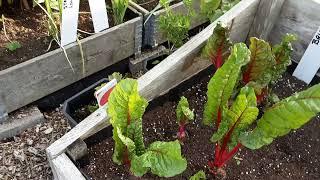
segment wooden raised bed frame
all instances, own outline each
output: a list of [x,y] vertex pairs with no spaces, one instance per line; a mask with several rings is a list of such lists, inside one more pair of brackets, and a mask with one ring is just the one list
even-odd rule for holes
[[[159,28],[159,18],[160,16],[165,14],[166,13],[164,9],[161,9],[151,14],[150,18],[146,21],[150,14],[150,11],[147,10],[132,1],[130,1],[130,5],[135,8],[144,15],[144,31],[143,46],[149,46],[153,48],[167,41],[167,40],[163,35],[163,34]],[[196,12],[197,16],[193,17],[191,21],[191,25],[190,30],[207,22],[209,21],[206,18],[198,16],[200,13],[200,0],[196,0],[195,2],[194,0],[193,6]],[[187,9],[184,4],[183,2],[179,2],[170,6],[173,12],[178,13],[187,14]]]
[[85,62],[85,74],[83,74],[82,62],[80,48],[76,42],[66,46],[65,48],[75,72],[73,72],[62,50],[60,48],[4,70],[0,72],[0,96],[2,95],[8,112],[11,112],[67,86],[83,78],[99,71],[132,55],[141,53],[142,39],[142,27],[143,19],[141,14],[133,8],[129,7],[129,9],[139,16],[124,23],[110,28],[104,31],[81,40],[81,44],[83,49]]
[[[139,89],[140,94],[150,101],[155,98],[164,94],[182,82],[201,71],[210,65],[209,61],[201,61],[196,58],[207,40],[210,36],[218,21],[220,21],[225,24],[233,25],[230,38],[235,42],[246,41],[247,37],[256,36],[268,39],[270,32],[277,33],[277,26],[283,26],[276,21],[285,14],[281,9],[286,10],[286,6],[291,6],[300,0],[242,0],[241,2],[197,35],[154,68],[138,79]],[[47,154],[55,179],[59,179],[63,180],[70,179],[85,179],[81,173],[65,153],[67,148],[78,139],[85,139],[106,127],[110,125],[107,114],[105,109],[99,109],[88,117],[62,137],[47,148]],[[311,5],[308,7],[320,6],[319,2],[311,1],[303,1]],[[292,13],[300,14],[303,13],[296,10]]]

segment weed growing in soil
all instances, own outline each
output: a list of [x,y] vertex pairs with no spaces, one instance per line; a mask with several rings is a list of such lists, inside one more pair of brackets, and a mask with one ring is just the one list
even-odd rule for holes
[[130,171],[136,176],[142,176],[151,170],[152,173],[162,177],[172,177],[181,173],[187,168],[187,160],[181,156],[181,147],[179,141],[165,142],[157,141],[150,144],[148,148],[145,147],[142,130],[142,117],[148,104],[146,100],[138,94],[138,84],[136,80],[130,79],[126,79],[119,82],[112,92],[109,98],[108,109],[108,114],[110,117],[110,121],[113,127],[113,137],[115,144],[113,159],[114,162],[119,165],[124,164],[130,167]]
[[183,1],[188,10],[188,15],[184,15],[180,13],[173,13],[169,5],[170,5],[169,0],[160,0],[160,3],[162,7],[164,7],[166,12],[165,15],[161,15],[159,18],[159,27],[160,29],[167,38],[169,42],[171,42],[175,47],[179,47],[183,45],[184,41],[184,40],[188,38],[188,32],[190,28],[191,24],[191,17],[194,16],[194,11],[192,8],[192,0],[185,0]]
[[189,178],[189,180],[205,180],[206,178],[205,172],[201,170],[201,171],[198,172],[194,175]]
[[179,130],[177,134],[177,136],[180,142],[183,142],[186,136],[186,131],[185,127],[189,122],[190,121],[194,120],[194,113],[191,109],[190,111],[189,104],[187,98],[183,97],[182,96],[177,106],[176,113],[177,117],[177,121],[179,125]]
[[6,32],[5,20],[5,16],[3,15],[2,14],[0,21],[1,22],[2,22],[4,33],[5,36],[9,42],[9,43],[6,44],[6,48],[10,51],[12,51],[12,52],[17,50],[17,49],[21,48],[21,44],[17,41],[11,41],[11,40],[8,36]]
[[[305,91],[298,93],[275,104],[268,108],[263,112],[259,112],[258,105],[260,96],[256,91],[256,87],[250,83],[246,83],[240,90],[236,90],[243,72],[244,75],[253,60],[259,63],[270,60],[281,55],[281,63],[271,64],[273,68],[257,72],[264,75],[263,80],[267,79],[266,87],[271,80],[275,80],[280,76],[279,72],[285,72],[287,63],[283,63],[289,61],[292,50],[290,42],[294,39],[292,35],[286,35],[281,44],[274,47],[274,51],[272,51],[270,46],[265,42],[256,38],[251,38],[251,44],[249,50],[246,45],[242,43],[235,44],[232,49],[229,57],[225,62],[216,72],[208,84],[207,101],[205,106],[203,124],[211,126],[215,125],[217,130],[210,139],[215,145],[215,154],[214,161],[209,162],[210,171],[214,173],[219,173],[224,174],[223,168],[228,160],[233,157],[240,147],[244,146],[250,149],[257,149],[269,144],[276,138],[287,134],[292,130],[299,128],[320,112],[320,84],[312,87]],[[251,130],[249,129],[257,120],[257,125]],[[259,114],[264,114],[258,121],[257,119]],[[254,68],[259,66],[255,64]],[[275,68],[277,72],[273,72]]]

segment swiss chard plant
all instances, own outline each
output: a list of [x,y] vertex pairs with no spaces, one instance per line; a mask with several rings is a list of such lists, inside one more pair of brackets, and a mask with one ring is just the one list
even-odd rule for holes
[[159,19],[159,27],[163,34],[165,35],[169,42],[171,42],[174,46],[175,47],[179,47],[183,45],[184,41],[184,40],[188,38],[188,32],[190,28],[191,24],[191,17],[194,16],[194,11],[192,7],[192,0],[183,0],[185,6],[187,7],[188,11],[188,15],[186,15],[179,13],[175,13],[171,11],[169,4],[170,6],[169,0],[160,0],[160,2],[161,6],[165,8],[166,13],[165,14],[160,16]]
[[187,98],[183,97],[182,96],[177,106],[176,113],[177,117],[177,121],[179,125],[179,132],[178,130],[177,136],[180,142],[183,142],[185,138],[187,133],[186,132],[186,127],[185,127],[189,122],[190,121],[194,120],[194,113],[191,109],[190,111],[189,104]]
[[165,142],[157,141],[152,143],[146,148],[143,140],[142,123],[142,117],[149,102],[138,94],[138,84],[136,80],[130,79],[126,79],[119,82],[112,92],[109,98],[108,109],[108,114],[110,117],[110,121],[113,127],[113,137],[115,144],[113,159],[114,162],[119,165],[124,164],[130,167],[130,171],[136,176],[142,176],[149,171],[161,177],[171,177],[181,173],[186,169],[187,165],[186,159],[182,157],[180,144],[178,140],[170,142]]
[[230,33],[229,29],[225,27],[220,23],[218,23],[214,30],[213,34],[209,39],[207,43],[202,52],[202,56],[205,58],[208,58],[215,67],[216,69],[220,68],[227,59],[230,54],[230,51],[232,44],[229,39],[229,35]]
[[[258,104],[261,104],[264,100],[268,99],[268,95],[271,94],[272,96],[272,84],[277,81],[286,70],[289,65],[291,64],[291,60],[290,56],[293,50],[291,43],[295,41],[298,38],[292,34],[286,34],[283,38],[281,43],[272,47],[269,43],[263,40],[253,37],[249,39],[251,43],[249,49],[251,54],[249,59],[250,60],[243,69],[242,81],[239,84],[240,88],[246,85],[248,85],[254,88],[257,98]],[[216,69],[220,68],[226,60],[230,53],[230,48],[232,44],[228,38],[230,33],[228,28],[224,27],[220,24],[218,24],[214,30],[213,35],[209,39],[207,43],[202,52],[203,57],[210,59],[210,60]]]
[[[205,106],[203,123],[211,126],[215,126],[217,130],[210,139],[215,145],[214,160],[209,162],[210,171],[214,173],[221,172],[227,161],[231,159],[236,154],[240,147],[244,146],[251,149],[257,149],[269,144],[276,138],[287,134],[292,130],[297,129],[306,123],[314,116],[320,112],[320,84],[312,87],[305,91],[298,93],[279,102],[273,105],[264,112],[259,112],[255,89],[247,83],[239,92],[235,91],[242,74],[241,69],[249,64],[253,54],[252,54],[245,44],[239,43],[233,46],[231,54],[226,62],[217,71],[208,84],[207,101]],[[257,120],[259,113],[263,113],[261,118]],[[257,125],[250,129],[256,121]],[[269,54],[263,54],[266,56]]]

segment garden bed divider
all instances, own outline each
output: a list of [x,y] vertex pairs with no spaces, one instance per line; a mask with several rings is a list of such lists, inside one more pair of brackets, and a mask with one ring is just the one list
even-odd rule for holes
[[67,45],[65,48],[74,70],[73,72],[63,52],[60,48],[34,58],[27,61],[4,70],[0,71],[0,94],[2,93],[7,112],[11,112],[48,95],[69,85],[77,81],[106,68],[120,61],[133,55],[138,55],[141,53],[142,39],[142,34],[143,18],[140,12],[129,6],[130,10],[139,16],[121,24],[110,28],[104,31],[80,40],[84,54],[85,66],[84,70],[79,46],[77,42]]
[[[140,94],[150,101],[156,97],[160,96],[184,81],[206,68],[210,65],[209,61],[198,59],[194,59],[199,53],[201,49],[212,33],[219,20],[220,21],[225,24],[233,25],[231,33],[231,39],[236,42],[245,41],[247,37],[259,4],[260,0],[242,0],[242,1],[221,17],[210,25],[175,52],[147,73],[138,79],[139,89]],[[68,147],[78,139],[84,140],[97,132],[110,125],[109,119],[105,109],[99,109],[93,113],[46,149],[48,160],[52,169],[55,179],[63,180],[70,179],[84,179],[81,173],[68,157],[65,153]]]

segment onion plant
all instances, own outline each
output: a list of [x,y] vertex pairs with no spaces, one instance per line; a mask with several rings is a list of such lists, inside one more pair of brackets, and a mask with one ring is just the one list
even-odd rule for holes
[[114,16],[114,20],[117,25],[123,23],[124,18],[125,14],[126,11],[129,5],[129,0],[111,0],[112,4],[112,7]]

